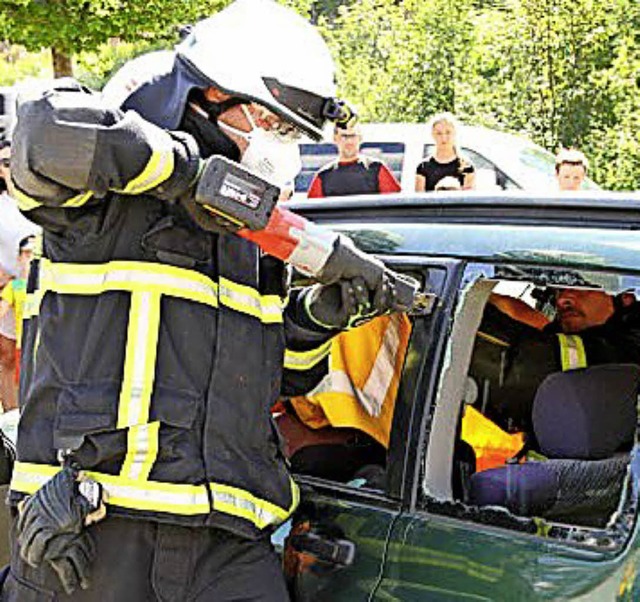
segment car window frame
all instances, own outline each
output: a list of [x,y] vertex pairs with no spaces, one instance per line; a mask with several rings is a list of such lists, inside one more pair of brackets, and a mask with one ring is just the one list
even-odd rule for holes
[[442,270],[444,275],[438,300],[431,315],[417,315],[413,317],[413,327],[407,350],[407,358],[411,354],[417,354],[420,360],[410,367],[405,357],[392,425],[390,444],[387,459],[388,480],[385,490],[353,487],[345,483],[293,472],[294,479],[305,489],[309,487],[319,493],[325,493],[347,500],[362,499],[385,506],[409,502],[415,498],[417,475],[414,470],[418,463],[413,454],[421,445],[416,439],[422,431],[420,425],[426,408],[419,401],[429,397],[434,388],[448,329],[450,312],[453,305],[450,292],[456,290],[464,263],[455,259],[414,256],[402,257],[383,255],[377,255],[386,265],[403,273],[419,275],[430,269]]
[[[455,425],[451,424],[444,428],[436,415],[437,410],[443,407],[443,380],[447,378],[444,364],[440,373],[437,389],[432,399],[426,402],[425,406],[430,408],[424,422],[423,444],[416,456],[420,464],[418,473],[420,477],[415,505],[411,505],[411,512],[421,514],[425,512],[465,522],[475,521],[522,534],[527,533],[527,524],[538,520],[531,517],[523,517],[507,512],[496,514],[492,508],[477,508],[454,499],[451,489],[454,444],[457,436]],[[603,558],[613,556],[621,552],[633,536],[640,506],[640,464],[632,459],[640,454],[640,415],[629,470],[624,483],[614,522],[602,529],[570,524],[562,525],[548,521],[545,528],[552,524],[551,540],[555,543],[568,544],[572,547],[594,549],[603,554]],[[482,294],[487,298],[498,282],[508,280],[501,272],[504,267],[512,268],[513,264],[496,262],[490,264],[472,261],[466,264],[459,286],[456,305],[452,319],[452,328],[446,343],[444,352],[446,356],[451,356],[456,337],[470,332],[469,323],[461,325],[459,321],[461,308],[460,303],[464,301],[464,295],[485,278],[487,283],[495,282],[491,287],[488,283]],[[427,481],[433,477],[428,466],[445,462],[447,485]],[[471,354],[459,369],[467,374],[470,368]],[[457,417],[464,401],[460,396],[460,401],[452,411]],[[451,432],[451,441],[441,441],[443,432]],[[450,454],[443,457],[441,452],[445,445],[449,445]],[[468,351],[473,352],[473,340],[477,331],[478,321]],[[535,536],[549,537],[549,533],[535,532]],[[480,321],[486,301],[480,309]],[[434,451],[433,444],[442,446]],[[490,519],[493,512],[495,523]],[[556,266],[561,272],[563,266]]]

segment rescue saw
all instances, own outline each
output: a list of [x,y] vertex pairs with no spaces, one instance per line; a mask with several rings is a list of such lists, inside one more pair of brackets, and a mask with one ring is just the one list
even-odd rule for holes
[[[249,171],[239,164],[220,156],[215,156],[208,159],[199,179],[195,195],[196,202],[214,217],[221,226],[258,245],[264,252],[276,257],[291,265],[303,274],[314,278],[323,283],[330,283],[336,274],[327,267],[339,241],[343,244],[353,245],[350,240],[331,230],[315,224],[279,204],[281,189]],[[429,313],[436,299],[435,295],[420,291],[420,283],[413,277],[385,268],[386,275],[395,287],[399,306],[412,313]],[[380,266],[378,260],[353,248],[362,260],[362,268],[366,271],[368,262],[373,266]]]

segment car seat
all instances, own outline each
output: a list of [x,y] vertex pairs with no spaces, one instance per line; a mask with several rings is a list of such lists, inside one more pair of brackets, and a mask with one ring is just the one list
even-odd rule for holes
[[640,386],[640,367],[635,365],[610,364],[548,375],[538,389],[533,404],[533,429],[541,452],[548,460],[509,465],[474,474],[471,478],[470,503],[480,506],[495,505],[507,507],[513,513],[526,516],[537,516],[591,526],[604,526],[618,502],[636,429],[638,393]]

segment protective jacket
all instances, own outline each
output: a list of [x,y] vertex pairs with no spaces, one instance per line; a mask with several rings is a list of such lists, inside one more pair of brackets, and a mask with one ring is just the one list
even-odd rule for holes
[[324,361],[326,373],[320,382],[306,395],[291,398],[291,403],[299,419],[310,428],[316,429],[328,426],[343,428],[353,428],[364,432],[386,448],[389,443],[396,398],[412,325],[405,314],[392,314],[378,317],[352,330],[342,333],[331,341],[330,355]]
[[[315,384],[307,376],[326,348],[330,335],[309,323],[295,289],[287,302],[284,264],[259,254],[256,245],[231,235],[220,236],[198,229],[175,199],[187,192],[197,176],[200,159],[194,141],[186,134],[162,130],[134,113],[104,108],[96,97],[73,87],[22,104],[14,140],[13,174],[22,211],[44,228],[43,255],[31,271],[27,303],[18,456],[11,486],[11,501],[35,491],[60,468],[60,456],[66,454],[106,488],[109,514],[191,525],[213,525],[251,538],[286,519],[297,505],[298,490],[288,473],[268,410],[279,394],[298,394]],[[291,369],[282,371],[286,345]]]

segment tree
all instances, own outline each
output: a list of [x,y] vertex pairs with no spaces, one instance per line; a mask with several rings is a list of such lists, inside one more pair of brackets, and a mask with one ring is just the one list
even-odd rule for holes
[[338,17],[332,22],[320,20],[321,25],[338,61],[341,87],[345,96],[354,99],[365,119],[379,121],[424,121],[433,113],[444,110],[455,110],[457,84],[463,74],[466,54],[471,37],[473,12],[471,0],[463,0],[453,3],[448,0],[405,0],[393,2],[382,0],[363,0],[340,7]]
[[72,75],[72,56],[78,52],[94,50],[111,38],[119,38],[127,42],[142,39],[153,40],[176,36],[172,29],[176,25],[190,22],[216,11],[229,0],[4,0],[0,5],[0,38],[35,51],[45,47],[51,48],[55,76]]
[[465,111],[476,120],[491,125],[499,124],[513,130],[526,132],[542,145],[554,151],[561,146],[577,146],[591,158],[595,179],[609,188],[637,188],[640,184],[637,129],[638,109],[638,2],[633,0],[513,0],[507,12],[489,8],[476,23],[476,41],[470,55],[469,80],[462,93]]

